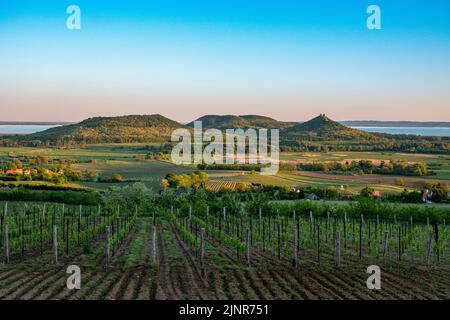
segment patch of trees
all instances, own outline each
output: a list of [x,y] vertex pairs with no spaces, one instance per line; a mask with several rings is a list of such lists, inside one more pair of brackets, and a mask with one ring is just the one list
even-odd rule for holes
[[37,190],[21,187],[14,188],[0,188],[0,200],[5,201],[34,201],[51,202],[71,204],[80,205],[78,204],[89,205],[95,205],[101,202],[100,195],[96,192],[66,190]]
[[52,182],[58,184],[65,184],[71,181],[95,181],[97,174],[95,171],[90,171],[86,170],[80,171],[75,171],[70,168],[71,161],[63,161],[56,159],[52,159],[42,156],[36,156],[38,157],[24,158],[12,158],[9,162],[3,163],[0,169],[0,181],[41,181]]
[[109,177],[99,177],[97,178],[97,182],[102,183],[119,183],[124,181],[124,177],[122,175],[118,174],[113,174]]
[[205,172],[196,172],[188,174],[180,174],[170,173],[166,175],[165,179],[163,179],[162,184],[163,186],[175,188],[197,188],[204,187],[204,183],[208,180],[208,176]]
[[[426,137],[406,135],[389,135],[377,134],[381,139],[367,140],[363,138],[353,139],[347,139],[343,140],[342,138],[324,140],[309,136],[297,139],[283,139],[281,136],[280,147],[280,151],[285,152],[316,152],[353,151],[357,152],[372,151],[389,151],[396,152],[417,153],[450,154],[450,137]],[[383,136],[389,136],[387,139]]]
[[392,161],[388,162],[382,161],[378,164],[375,163],[369,160],[358,160],[360,161],[342,162],[324,162],[306,163],[298,165],[300,170],[310,171],[333,172],[347,172],[363,174],[388,174],[408,176],[421,176],[432,175],[435,173],[428,170],[427,165],[423,163],[410,163],[403,161]]

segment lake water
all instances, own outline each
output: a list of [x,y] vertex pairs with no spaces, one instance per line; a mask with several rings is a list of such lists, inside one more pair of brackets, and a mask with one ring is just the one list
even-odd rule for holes
[[450,136],[450,128],[440,127],[353,127],[353,128],[370,132],[384,133],[391,134],[406,134],[426,136]]
[[[407,134],[429,136],[450,136],[450,128],[438,127],[352,127],[354,128],[370,132],[375,132],[393,134]],[[42,131],[56,126],[58,125],[0,125],[0,134],[29,134]]]
[[0,125],[0,134],[29,134],[42,131],[57,126],[55,125]]

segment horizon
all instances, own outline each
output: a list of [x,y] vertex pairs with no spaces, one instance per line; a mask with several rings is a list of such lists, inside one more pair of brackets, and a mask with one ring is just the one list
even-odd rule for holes
[[75,2],[81,9],[81,30],[68,30],[66,26],[66,8],[74,2],[8,0],[0,2],[0,103],[3,121],[48,122],[78,122],[95,116],[116,116],[124,114],[162,114],[179,122],[188,122],[207,114],[243,114],[262,114],[280,121],[303,122],[316,116],[320,111],[336,121],[439,121],[450,121],[450,2],[435,0],[432,7],[424,0],[414,2],[378,0],[374,2],[381,8],[382,30],[369,30],[366,25],[368,2],[353,0],[344,3],[322,0],[312,3],[287,0],[281,1],[264,1],[246,0],[235,5],[223,0],[211,2],[203,0],[182,1],[174,0],[142,2],[134,1],[108,3],[98,0],[80,0]]

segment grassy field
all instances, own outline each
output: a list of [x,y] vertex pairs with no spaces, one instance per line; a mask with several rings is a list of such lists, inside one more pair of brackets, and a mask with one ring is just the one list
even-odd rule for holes
[[139,161],[128,161],[106,160],[101,162],[76,164],[72,166],[76,170],[92,170],[97,172],[101,176],[110,176],[115,173],[119,173],[126,179],[137,179],[144,180],[148,178],[164,176],[169,172],[174,172],[179,173],[191,171],[192,168],[175,165],[167,162],[151,160]]

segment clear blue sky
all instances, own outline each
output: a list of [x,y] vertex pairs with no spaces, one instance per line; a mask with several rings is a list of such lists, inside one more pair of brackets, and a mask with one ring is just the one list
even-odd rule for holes
[[[363,1],[359,0],[333,1],[196,0],[126,1],[44,1],[0,0],[0,96],[1,120],[54,120],[77,121],[91,116],[159,113],[180,121],[188,121],[204,114],[264,114],[282,120],[305,120],[320,113],[325,113],[338,120],[363,119],[398,120],[450,120],[450,1]],[[366,25],[366,9],[371,3],[381,7],[382,30],[367,30]],[[66,25],[66,7],[76,3],[81,9],[82,30],[67,30]]]

